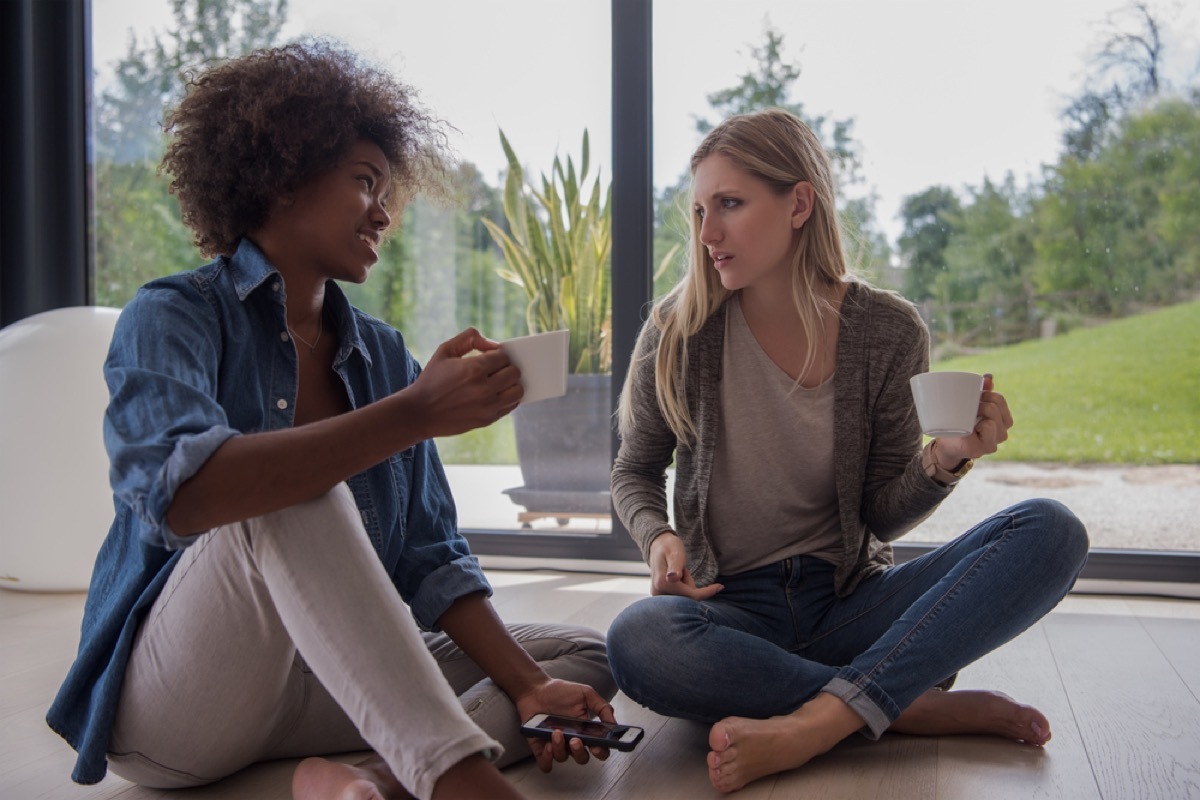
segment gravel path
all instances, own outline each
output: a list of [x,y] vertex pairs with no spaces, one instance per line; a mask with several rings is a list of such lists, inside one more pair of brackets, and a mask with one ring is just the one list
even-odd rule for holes
[[1093,548],[1109,548],[1200,551],[1200,465],[1128,466],[1071,466],[991,461],[982,459],[956,490],[923,525],[905,539],[945,542],[991,513],[1022,499],[1041,496],[1057,499],[1069,506],[1086,525]]

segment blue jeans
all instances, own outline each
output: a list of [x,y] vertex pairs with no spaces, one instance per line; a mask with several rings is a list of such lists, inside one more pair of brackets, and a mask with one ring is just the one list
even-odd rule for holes
[[1041,499],[1021,502],[989,518],[955,540],[923,556],[865,579],[849,597],[837,597],[833,584],[834,565],[805,555],[719,579],[726,588],[706,602],[670,595],[647,597],[624,609],[608,632],[608,656],[617,684],[629,697],[661,714],[709,723],[731,716],[762,718],[790,713],[823,690],[840,698],[864,719],[870,737],[877,738],[917,697],[1030,627],[1053,608],[1071,588],[1087,557],[1088,539],[1082,523],[1058,501]]

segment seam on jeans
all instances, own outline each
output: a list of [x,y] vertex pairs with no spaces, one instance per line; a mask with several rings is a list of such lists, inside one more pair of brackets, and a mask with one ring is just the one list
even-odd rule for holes
[[927,611],[892,648],[886,655],[877,662],[865,676],[874,684],[874,676],[896,659],[900,651],[905,648],[913,636],[927,627],[930,620],[936,617],[946,602],[961,589],[964,584],[971,578],[980,566],[993,557],[998,546],[1008,541],[1014,528],[1012,515],[1007,515],[1010,524],[996,540],[965,570],[962,576],[939,598],[931,606]]
[[320,682],[316,675],[310,671],[300,657],[298,651],[294,651],[293,662],[289,671],[299,673],[298,679],[301,687],[301,696],[298,703],[288,703],[292,708],[286,719],[279,724],[275,735],[264,743],[261,752],[266,753],[274,753],[290,735],[294,732],[300,721],[306,715],[311,699],[309,679]]
[[192,786],[199,786],[212,783],[225,776],[207,777],[199,776],[189,772],[167,766],[136,750],[125,752],[108,752],[109,759],[129,759],[139,763],[144,767],[148,766],[152,768],[182,779],[193,782]]
[[204,535],[200,541],[195,542],[192,546],[196,554],[181,568],[177,567],[178,577],[171,581],[170,591],[165,591],[153,605],[152,610],[152,615],[148,617],[142,627],[156,622],[172,599],[174,594],[202,556],[206,555],[206,551],[212,540],[209,535]]
[[[877,602],[844,621],[835,627],[823,632],[821,635],[803,643],[799,649],[806,649],[834,634],[846,627],[855,623],[860,619],[876,610],[901,592],[905,590],[911,581],[898,587],[891,592],[879,598]],[[1007,518],[1007,526],[999,536],[1006,537],[1011,531],[1015,523],[1015,516],[1009,513],[999,512],[989,518]],[[929,568],[946,556],[946,550],[937,553],[937,558],[930,559],[913,575],[913,579],[921,575]],[[999,543],[999,537],[993,542],[989,544]]]

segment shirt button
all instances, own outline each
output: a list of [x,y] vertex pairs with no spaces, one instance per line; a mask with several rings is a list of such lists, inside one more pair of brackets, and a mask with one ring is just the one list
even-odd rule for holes
[[280,338],[283,343],[289,341],[289,335],[287,331],[280,331]]
[[286,410],[288,406],[288,403],[286,399],[278,399],[276,405],[279,410]]
[[272,291],[277,292],[280,290],[280,284],[277,280],[276,282],[272,283],[271,286]]

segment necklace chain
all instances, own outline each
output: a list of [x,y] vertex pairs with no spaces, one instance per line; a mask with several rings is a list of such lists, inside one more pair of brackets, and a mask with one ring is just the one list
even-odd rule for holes
[[314,354],[323,334],[323,313],[319,317],[318,334],[313,342],[309,342],[301,336],[291,327],[290,323],[285,323],[288,330],[294,338],[302,343],[309,348],[311,354]]

